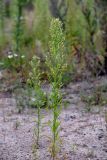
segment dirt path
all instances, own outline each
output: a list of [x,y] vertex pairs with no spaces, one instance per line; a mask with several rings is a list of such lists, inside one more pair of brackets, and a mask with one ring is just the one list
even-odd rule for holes
[[[61,124],[61,132],[60,132],[62,143],[61,150],[59,154],[59,159],[62,160],[107,160],[107,131],[106,131],[104,115],[105,107],[98,107],[94,108],[91,112],[86,112],[85,104],[81,102],[80,95],[80,91],[87,90],[91,90],[94,84],[92,83],[88,84],[86,83],[81,83],[71,84],[65,89],[63,89],[63,93],[65,93],[64,99],[70,102],[69,103],[68,106],[62,110],[60,118]],[[26,109],[23,114],[18,114],[15,102],[15,100],[11,98],[2,97],[0,100],[0,160],[33,160],[32,147],[34,140],[33,136],[34,132],[35,123],[36,117],[36,112],[32,109]],[[50,143],[49,139],[50,135],[50,129],[47,125],[47,123],[51,118],[51,111],[42,110],[42,116],[43,114],[42,122],[43,126],[42,127],[41,139],[40,144],[40,148],[38,151],[40,160],[51,160],[49,151]]]

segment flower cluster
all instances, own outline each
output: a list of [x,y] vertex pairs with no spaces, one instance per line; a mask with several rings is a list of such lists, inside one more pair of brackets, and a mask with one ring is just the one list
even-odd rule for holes
[[[18,54],[14,53],[14,54],[11,52],[9,52],[8,55],[8,59],[10,59],[18,57]],[[24,59],[25,57],[25,55],[21,55],[20,58]]]

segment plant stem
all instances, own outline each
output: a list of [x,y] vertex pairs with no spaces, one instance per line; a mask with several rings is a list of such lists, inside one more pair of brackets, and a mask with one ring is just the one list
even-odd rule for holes
[[20,48],[20,41],[21,27],[21,23],[22,11],[22,7],[19,2],[18,0],[17,6],[18,4],[17,8],[18,6],[18,13],[16,27],[16,51],[19,52]]

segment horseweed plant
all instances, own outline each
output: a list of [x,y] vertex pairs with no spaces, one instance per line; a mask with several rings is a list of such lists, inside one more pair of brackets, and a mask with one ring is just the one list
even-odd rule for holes
[[30,1],[28,0],[15,0],[14,4],[15,6],[14,5],[15,11],[15,20],[16,18],[15,27],[14,37],[15,43],[15,51],[19,53],[21,52],[23,43],[24,29],[25,22],[23,13],[23,9],[25,5]]
[[[14,21],[13,35],[12,44],[12,51],[13,57],[9,59],[12,59],[10,60],[14,59],[12,60],[17,64],[15,68],[16,69],[20,70],[19,69],[23,72],[23,71],[25,64],[26,56],[25,58],[21,58],[23,57],[24,54],[25,56],[24,46],[25,48],[23,41],[24,41],[25,27],[25,22],[24,13],[23,9],[24,11],[24,6],[30,1],[28,0],[15,0],[11,2],[11,10]],[[13,55],[17,55],[17,59],[16,56]]]
[[53,159],[54,160],[57,156],[58,151],[60,148],[59,146],[60,138],[59,134],[60,130],[60,124],[59,117],[61,108],[62,98],[60,91],[60,89],[62,85],[62,78],[66,65],[64,62],[65,61],[64,54],[64,39],[65,41],[64,35],[62,29],[62,23],[57,19],[53,19],[51,23],[50,30],[50,40],[49,45],[50,51],[49,55],[46,58],[46,63],[49,69],[49,79],[51,84],[52,90],[50,96],[50,103],[52,110],[53,114],[53,118],[51,122],[51,123],[52,139],[51,155]]
[[40,61],[38,57],[36,56],[34,56],[30,64],[31,66],[31,72],[29,74],[28,84],[34,88],[35,93],[35,97],[31,99],[33,99],[33,101],[37,107],[37,123],[36,134],[35,132],[36,136],[36,148],[40,147],[39,146],[40,135],[41,121],[41,108],[44,104],[45,102],[43,101],[47,100],[45,98],[46,96],[41,87],[41,82],[40,78],[41,80],[40,67]]
[[0,41],[3,42],[4,42],[4,27],[5,19],[4,21],[5,17],[5,4],[4,0],[0,0],[0,30],[1,28],[0,35]]

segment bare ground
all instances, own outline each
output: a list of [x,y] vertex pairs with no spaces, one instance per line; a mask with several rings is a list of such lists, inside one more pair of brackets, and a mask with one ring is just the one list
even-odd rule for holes
[[[81,100],[80,96],[82,92],[90,92],[92,88],[96,85],[102,84],[106,82],[106,78],[95,80],[90,82],[86,82],[86,81],[78,83],[69,84],[66,88],[63,88],[62,91],[64,94],[64,100],[66,100],[70,103],[66,106],[68,107],[63,107],[60,117],[61,125],[61,130],[60,134],[61,138],[61,149],[59,153],[59,159],[62,160],[107,160],[107,135],[105,118],[104,114],[107,106],[96,106],[92,107],[90,112],[87,112],[85,104]],[[36,126],[36,110],[32,109],[26,109],[22,114],[18,114],[16,105],[15,100],[8,96],[4,96],[1,93],[0,104],[0,160],[28,160],[39,159],[32,154],[33,149],[32,148],[34,144],[34,129]],[[51,133],[47,123],[48,123],[52,116],[51,112],[44,109],[42,109],[42,127],[41,132],[40,147],[37,151],[40,160],[51,160],[49,149],[51,144],[50,143],[50,139]]]

